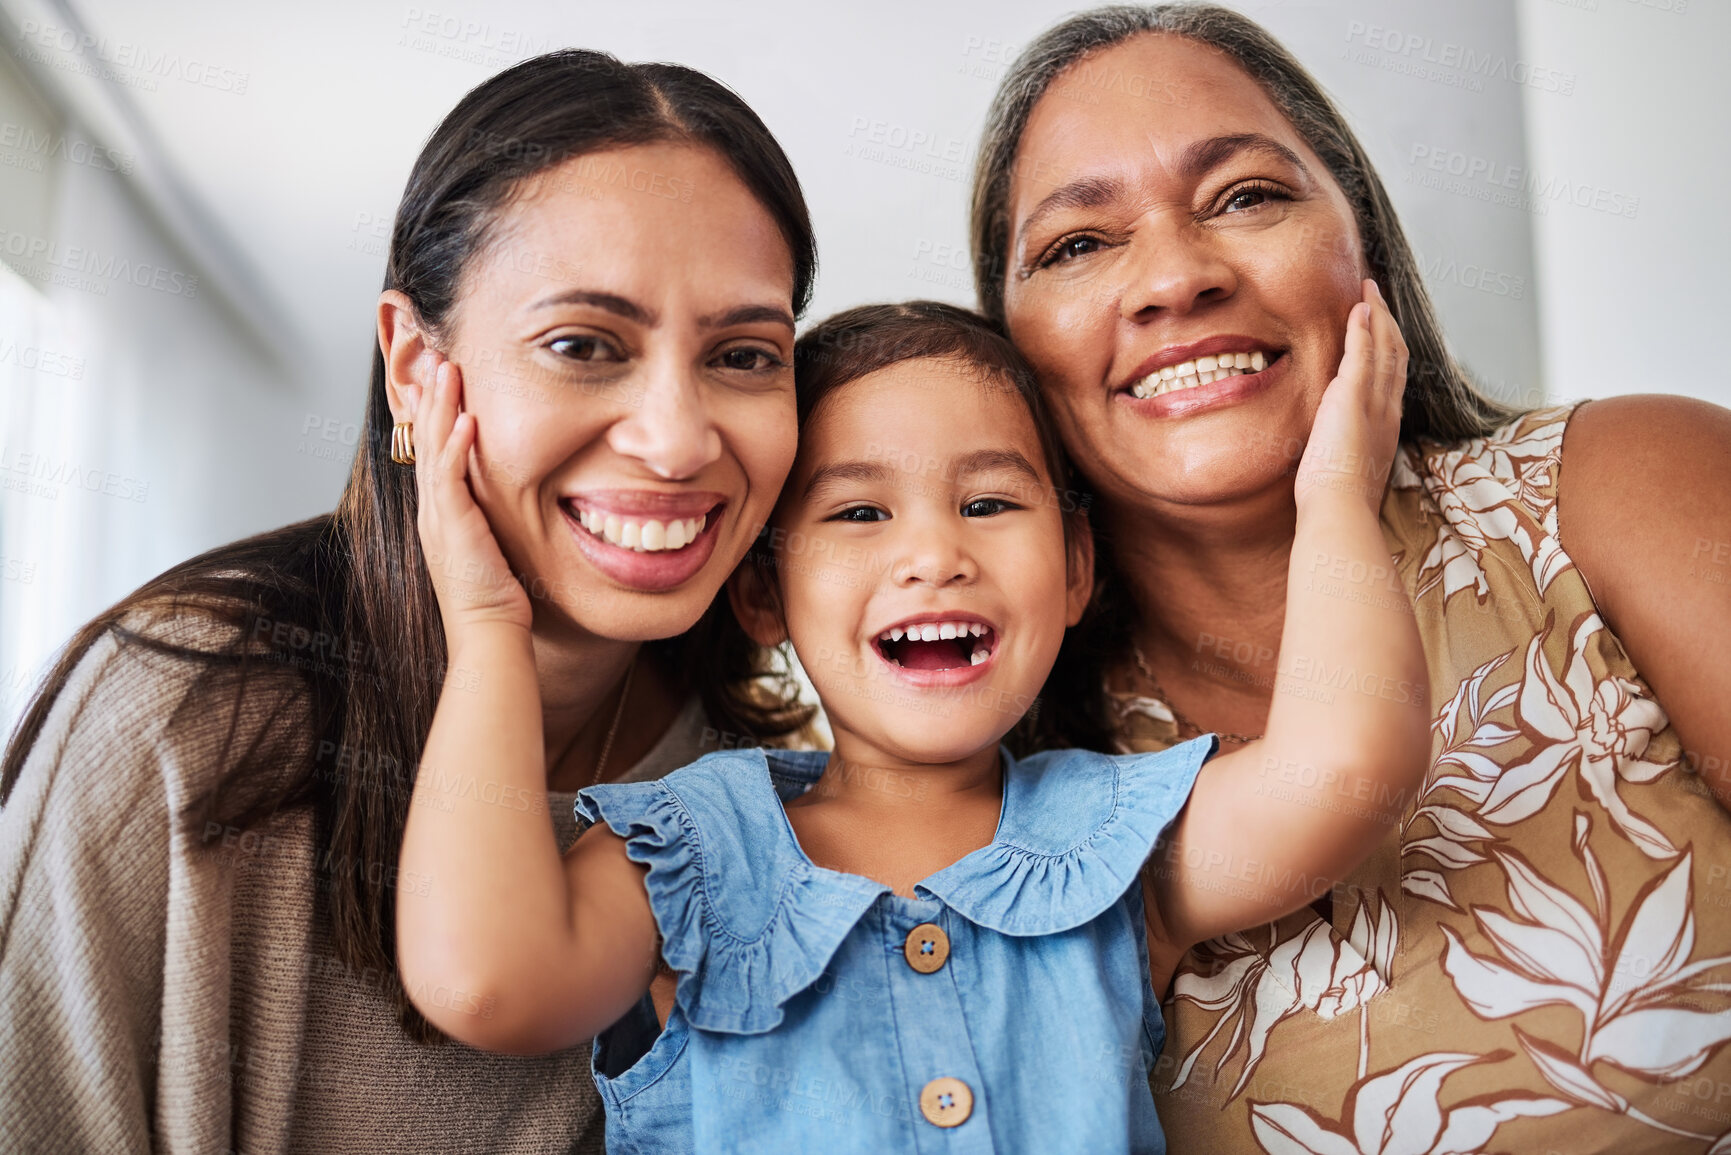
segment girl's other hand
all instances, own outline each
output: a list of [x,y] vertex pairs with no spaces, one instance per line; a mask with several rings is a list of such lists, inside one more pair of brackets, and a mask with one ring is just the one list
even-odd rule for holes
[[461,372],[453,362],[442,361],[436,371],[434,388],[415,399],[414,434],[418,499],[417,526],[449,642],[468,625],[497,621],[530,629],[533,612],[526,592],[514,576],[483,513],[468,486],[468,467],[478,434],[474,414],[460,411],[462,388]]
[[1325,391],[1297,472],[1296,493],[1300,507],[1313,495],[1329,492],[1358,496],[1378,514],[1398,440],[1408,357],[1407,346],[1374,280],[1363,281],[1365,298],[1350,314],[1341,369]]

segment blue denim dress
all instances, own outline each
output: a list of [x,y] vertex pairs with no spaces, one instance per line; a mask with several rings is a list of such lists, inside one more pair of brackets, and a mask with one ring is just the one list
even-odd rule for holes
[[613,1155],[685,1152],[1030,1152],[1165,1152],[1147,1078],[1165,1033],[1149,974],[1139,870],[1184,803],[1216,740],[1206,736],[1161,752],[1120,757],[1065,749],[1014,761],[1006,750],[1003,807],[993,842],[918,883],[911,899],[865,877],[818,868],[800,849],[782,805],[818,779],[828,754],[751,749],[714,753],[658,781],[600,785],[579,792],[578,822],[604,820],[648,870],[646,886],[669,966],[678,974],[675,1004],[660,1034],[648,997],[594,1042],[595,1081],[606,1109],[607,1150]]

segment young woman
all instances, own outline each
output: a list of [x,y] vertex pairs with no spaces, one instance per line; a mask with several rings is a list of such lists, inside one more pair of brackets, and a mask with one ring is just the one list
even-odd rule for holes
[[[1255,23],[1222,7],[1192,4],[1088,11],[1039,36],[1008,71],[988,121],[975,187],[973,229],[980,301],[1034,365],[1067,446],[1090,483],[1108,593],[1097,648],[1125,749],[1156,750],[1207,729],[1231,745],[1259,737],[1284,693],[1407,692],[1376,669],[1276,664],[1287,567],[1302,563],[1316,586],[1382,609],[1392,629],[1418,622],[1428,663],[1433,765],[1396,831],[1332,897],[1264,928],[1201,945],[1178,971],[1158,1089],[1174,1149],[1233,1152],[1723,1150],[1730,1119],[1697,1089],[1731,1081],[1731,918],[1722,902],[1731,752],[1731,589],[1698,561],[1731,535],[1731,413],[1683,398],[1627,397],[1517,414],[1479,394],[1449,354],[1391,202],[1344,118],[1294,58]],[[1364,276],[1379,282],[1411,350],[1401,442],[1381,516],[1395,569],[1356,569],[1294,554],[1294,473],[1346,337],[1340,320]],[[1267,352],[1267,374],[1207,380],[1202,363],[1222,339],[1249,340]]]
[[[627,65],[601,53],[568,50],[523,62],[470,92],[434,132],[413,168],[393,230],[362,446],[337,512],[210,552],[156,578],[78,632],[38,693],[5,753],[0,838],[0,1125],[9,1146],[38,1151],[539,1151],[598,1148],[601,1126],[586,1047],[528,1060],[486,1055],[441,1037],[406,1000],[393,964],[396,896],[439,887],[438,876],[398,872],[397,854],[416,776],[441,800],[527,804],[482,776],[418,763],[440,691],[476,689],[477,673],[448,664],[431,572],[472,579],[420,548],[410,395],[448,362],[462,369],[484,431],[471,457],[475,502],[529,600],[550,824],[562,843],[575,838],[570,799],[586,783],[657,776],[696,757],[704,728],[771,739],[804,721],[796,712],[762,708],[749,686],[762,669],[730,617],[705,614],[771,509],[795,450],[793,326],[810,293],[816,253],[799,186],[777,142],[738,97],[704,75],[672,65]],[[639,519],[637,548],[621,560],[579,521],[575,504]],[[467,991],[416,991],[431,1006],[467,1005]]]

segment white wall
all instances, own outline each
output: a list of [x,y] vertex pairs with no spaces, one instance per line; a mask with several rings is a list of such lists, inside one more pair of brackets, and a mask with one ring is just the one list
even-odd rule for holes
[[[812,318],[864,301],[924,296],[970,302],[965,241],[967,174],[992,89],[1016,49],[1071,10],[1071,0],[886,0],[872,5],[768,0],[723,5],[699,0],[306,0],[289,8],[190,0],[75,0],[95,42],[70,48],[50,32],[57,0],[0,0],[0,38],[33,69],[35,94],[0,66],[0,227],[203,280],[195,297],[114,283],[103,294],[27,274],[35,290],[0,277],[0,441],[59,466],[131,478],[142,502],[59,486],[53,497],[15,488],[0,495],[0,724],[29,670],[80,621],[166,565],[221,542],[331,508],[341,487],[361,411],[387,222],[418,146],[460,94],[519,57],[567,44],[605,48],[627,59],[676,59],[721,77],[756,108],[790,153],[811,201],[823,260]],[[1717,208],[1731,163],[1722,144],[1731,73],[1713,58],[1731,38],[1728,0],[1236,0],[1291,46],[1347,110],[1395,198],[1459,354],[1492,391],[1519,402],[1657,388],[1731,403],[1731,369],[1713,356],[1664,373],[1650,348],[1675,332],[1712,341],[1731,302],[1720,271],[1731,265],[1731,220]],[[56,159],[33,171],[4,140],[4,124],[38,124],[83,139],[49,83],[96,75],[141,134],[132,175]],[[45,332],[83,358],[78,378],[5,364],[5,342],[42,344]],[[231,277],[206,278],[192,225],[235,256]],[[160,189],[185,186],[193,211],[163,215]],[[237,279],[263,288],[235,305],[221,289]]]
[[0,492],[0,725],[9,727],[43,663],[76,626],[153,574],[212,545],[289,520],[326,494],[295,490],[294,432],[301,408],[291,384],[245,336],[227,306],[130,194],[126,157],[92,150],[89,133],[40,101],[0,55],[0,172],[13,183],[0,189]]
[[1731,405],[1731,364],[1718,355],[1684,358],[1660,352],[1679,341],[1713,349],[1728,329],[1731,214],[1725,207],[1731,184],[1731,81],[1724,54],[1731,45],[1731,2],[1712,0],[1520,0],[1520,28],[1527,52],[1580,74],[1574,95],[1568,100],[1528,100],[1529,166],[1553,207],[1534,218],[1541,294],[1541,330],[1551,392],[1567,398],[1643,392],[1679,393]]
[[[419,144],[461,93],[520,56],[564,45],[598,46],[628,59],[676,60],[708,71],[739,90],[780,138],[805,183],[818,227],[823,268],[812,316],[865,301],[926,295],[967,302],[972,296],[964,254],[967,177],[988,101],[1011,53],[1074,8],[1068,0],[890,0],[869,4],[761,0],[723,5],[687,0],[572,3],[568,0],[304,1],[288,12],[200,0],[80,0],[77,6],[104,46],[80,52],[36,49],[63,68],[128,58],[126,95],[137,105],[176,166],[205,197],[213,217],[275,285],[306,345],[308,401],[319,416],[345,419],[356,410],[358,375],[383,264],[379,222],[387,221]],[[1517,60],[1516,23],[1508,0],[1332,0],[1276,4],[1239,0],[1238,6],[1283,37],[1351,112],[1392,188],[1435,279],[1444,313],[1467,361],[1495,386],[1523,396],[1541,372],[1529,215],[1415,183],[1414,149],[1484,149],[1517,161],[1524,149],[1521,84],[1477,77],[1414,78],[1411,57],[1369,48],[1369,31],[1390,28],[1465,47],[1489,61]],[[191,83],[191,64],[222,77],[217,86]],[[140,68],[135,61],[166,57],[180,65]]]

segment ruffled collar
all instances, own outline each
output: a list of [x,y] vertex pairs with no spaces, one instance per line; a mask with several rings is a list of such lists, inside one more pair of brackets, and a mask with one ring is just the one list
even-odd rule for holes
[[[828,753],[757,750],[716,752],[655,782],[608,783],[580,791],[574,807],[580,820],[603,819],[626,843],[629,858],[648,867],[645,883],[669,963],[679,974],[676,998],[692,1025],[711,1031],[758,1034],[781,1023],[785,1002],[818,980],[847,935],[890,888],[863,876],[817,867],[800,847],[784,806],[820,778]],[[1086,923],[1110,908],[1133,885],[1162,831],[1181,810],[1203,760],[1216,748],[1212,734],[1157,753],[1115,757],[1075,750],[1051,751],[1018,761],[1003,751],[1004,797],[993,841],[916,884],[915,899],[942,902],[963,919],[1006,935],[1033,936],[1062,932]]]
[[[1053,750],[1018,760],[1001,747],[1005,791],[994,840],[914,885],[915,897],[938,899],[970,922],[1005,934],[1027,936],[1058,933],[1084,924],[1110,908],[1136,880],[1159,837],[1183,807],[1202,764],[1218,747],[1211,734],[1157,752],[1132,756],[1112,756],[1081,750]],[[829,757],[827,751],[760,751],[769,780],[783,800],[799,795],[818,780]],[[857,895],[860,882],[882,887],[860,876],[817,867],[805,854],[780,806],[786,849],[818,876],[847,881],[847,891]]]

